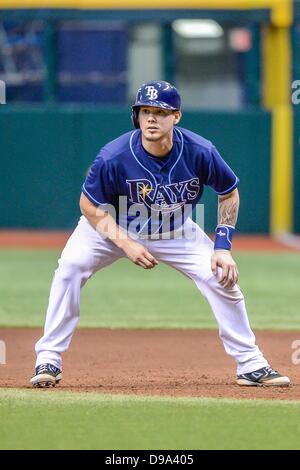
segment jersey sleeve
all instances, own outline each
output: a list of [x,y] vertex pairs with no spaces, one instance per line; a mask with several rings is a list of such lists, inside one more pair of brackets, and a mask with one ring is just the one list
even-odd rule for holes
[[113,190],[114,186],[113,176],[108,164],[107,160],[103,159],[103,150],[96,158],[91,167],[84,183],[82,187],[82,191],[89,200],[94,204],[98,206],[105,204],[113,204],[114,194]]
[[206,181],[203,183],[211,187],[214,191],[220,195],[224,195],[231,192],[237,187],[239,183],[239,179],[228,165],[223,159],[217,150],[213,145],[209,153],[209,157],[207,161]]

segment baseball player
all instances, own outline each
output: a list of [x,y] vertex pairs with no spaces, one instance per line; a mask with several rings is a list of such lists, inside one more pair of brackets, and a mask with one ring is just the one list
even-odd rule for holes
[[[159,262],[163,262],[178,270],[195,282],[198,289],[209,302],[218,324],[220,337],[227,353],[235,359],[237,366],[237,384],[249,386],[289,386],[289,378],[272,369],[255,342],[255,338],[249,324],[243,296],[237,284],[238,270],[231,254],[232,241],[239,208],[238,178],[222,158],[213,144],[199,135],[178,126],[181,116],[181,98],[176,88],[165,81],[150,81],[139,88],[132,110],[132,118],[135,129],[121,136],[103,147],[95,160],[83,185],[80,203],[82,215],[76,228],[64,248],[52,283],[45,325],[44,334],[35,347],[37,357],[35,371],[30,384],[39,387],[55,386],[62,379],[62,364],[61,353],[67,350],[79,318],[80,290],[95,272],[123,257],[127,258],[141,268],[153,270]],[[190,217],[192,211],[200,200],[205,185],[209,186],[218,194],[218,218],[214,243],[210,239]]]

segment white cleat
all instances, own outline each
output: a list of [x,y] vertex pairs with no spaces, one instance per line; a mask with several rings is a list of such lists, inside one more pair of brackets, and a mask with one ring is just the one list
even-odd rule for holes
[[54,387],[59,383],[62,378],[62,371],[56,367],[51,364],[42,364],[36,367],[35,372],[29,382],[35,387],[43,388]]
[[291,383],[290,379],[286,376],[283,376],[273,369],[268,366],[249,373],[239,375],[237,378],[237,384],[241,386],[262,386],[269,387],[273,386],[280,387],[288,387]]

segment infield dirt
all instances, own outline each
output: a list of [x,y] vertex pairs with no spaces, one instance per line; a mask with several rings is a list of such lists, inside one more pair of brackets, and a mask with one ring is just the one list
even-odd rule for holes
[[[64,356],[63,382],[54,389],[48,390],[53,393],[65,390],[88,392],[176,396],[245,398],[300,400],[300,365],[292,364],[292,354],[296,352],[292,347],[293,342],[300,339],[300,332],[258,331],[256,335],[258,343],[272,366],[291,378],[293,385],[287,388],[238,387],[235,383],[235,363],[224,351],[216,330],[120,330],[98,329],[77,329],[69,350]],[[42,329],[16,328],[2,328],[0,332],[0,339],[6,342],[6,365],[0,365],[0,387],[30,388],[29,380],[33,371],[35,358],[34,345],[42,333]],[[37,390],[38,394],[46,390]]]

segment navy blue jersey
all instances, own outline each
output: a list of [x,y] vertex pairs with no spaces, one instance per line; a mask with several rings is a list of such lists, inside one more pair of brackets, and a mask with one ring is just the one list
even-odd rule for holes
[[97,206],[112,205],[116,211],[116,220],[121,226],[139,234],[160,233],[171,230],[178,225],[178,219],[181,225],[189,215],[202,196],[204,185],[210,186],[219,195],[227,194],[237,187],[239,179],[222,158],[213,144],[199,135],[180,127],[175,127],[173,131],[173,147],[169,154],[163,158],[152,156],[142,147],[141,130],[132,131],[121,136],[103,147],[93,164],[82,188],[83,192],[90,201]]

